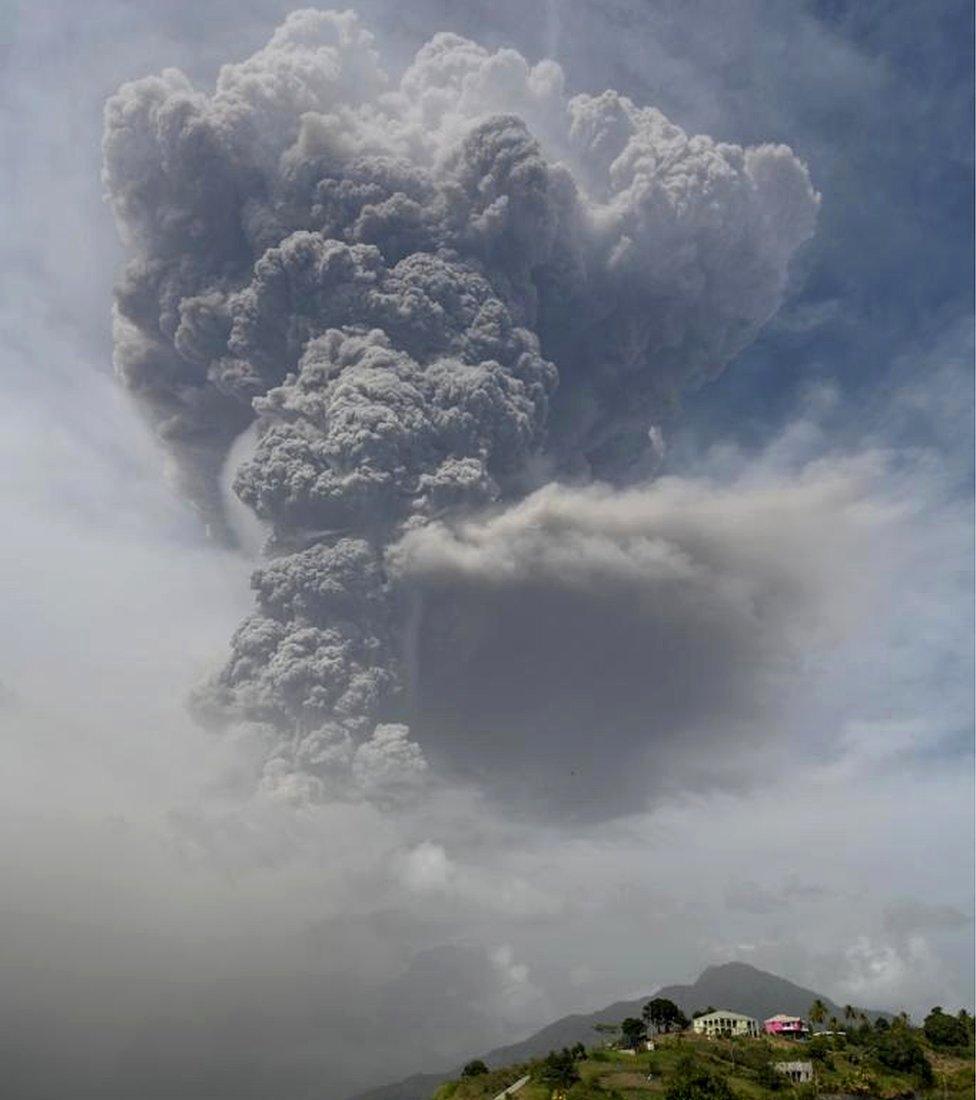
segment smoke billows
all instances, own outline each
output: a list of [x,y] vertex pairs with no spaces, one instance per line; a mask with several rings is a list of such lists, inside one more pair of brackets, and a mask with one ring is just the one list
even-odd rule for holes
[[[294,12],[254,57],[222,68],[213,95],[200,92],[176,69],[126,85],[106,105],[103,174],[119,227],[133,254],[116,290],[115,341],[118,372],[166,444],[183,490],[216,532],[226,532],[219,473],[234,440],[256,421],[258,443],[233,480],[236,494],[271,528],[267,564],[253,576],[258,608],[235,632],[227,665],[195,696],[196,712],[215,725],[247,725],[266,740],[265,786],[301,797],[349,791],[382,802],[408,796],[428,768],[423,717],[437,724],[420,686],[449,652],[456,663],[462,630],[443,626],[441,649],[422,638],[438,540],[451,547],[451,530],[489,511],[494,523],[548,481],[624,483],[661,444],[659,426],[680,393],[713,375],[746,345],[779,304],[791,255],[812,233],[817,201],[803,164],[785,146],[740,147],[686,134],[659,113],[612,92],[567,97],[559,67],[441,33],[424,46],[397,83],[383,71],[370,35],[351,12]],[[616,512],[602,541],[623,540],[626,570],[659,579],[672,594],[693,564],[662,549],[653,517],[644,544]],[[586,556],[511,553],[514,569],[536,570],[541,559],[565,588],[586,587]],[[496,589],[505,570],[484,563],[485,542],[478,567]],[[701,645],[722,644],[721,632],[702,619]],[[453,551],[444,576],[467,568]]]

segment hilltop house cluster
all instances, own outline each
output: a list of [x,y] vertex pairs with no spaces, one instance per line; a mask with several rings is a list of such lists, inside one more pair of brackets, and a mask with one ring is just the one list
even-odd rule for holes
[[[695,1034],[709,1039],[726,1038],[758,1038],[762,1035],[795,1041],[807,1039],[812,1032],[802,1017],[781,1013],[774,1014],[761,1023],[754,1017],[727,1009],[715,1009],[710,1006],[705,1011],[696,1013],[690,1022],[690,1027]],[[647,1026],[653,1026],[655,1034],[681,1031],[689,1027],[688,1020],[677,1004],[667,998],[656,997],[643,1006],[641,1020],[631,1016],[618,1025],[623,1039],[617,1044],[619,1049],[634,1053],[642,1041],[646,1050],[654,1051],[656,1044],[655,1036],[647,1034]],[[775,1069],[795,1083],[804,1083],[813,1080],[812,1062],[795,1060],[772,1063]],[[811,1015],[823,1017],[825,1006],[818,1000],[811,1009]],[[599,1024],[596,1029],[604,1030],[606,1025]]]
[[692,1026],[694,1032],[711,1038],[718,1037],[757,1037],[762,1033],[784,1038],[803,1039],[808,1037],[810,1033],[808,1026],[801,1018],[784,1014],[777,1014],[763,1021],[762,1028],[756,1018],[727,1010],[719,1010],[705,1013],[693,1019]]
[[[691,1023],[694,1033],[709,1038],[758,1038],[761,1034],[797,1040],[807,1039],[810,1035],[810,1029],[802,1018],[785,1014],[777,1014],[763,1021],[762,1028],[756,1018],[729,1010],[712,1010],[695,1016]],[[773,1063],[774,1068],[795,1084],[807,1083],[813,1081],[813,1065],[811,1061],[792,1060]],[[655,1039],[649,1036],[645,1040],[645,1049],[653,1051],[655,1047]]]
[[[692,1027],[695,1033],[709,1037],[758,1037],[761,1033],[782,1038],[801,1040],[809,1037],[810,1029],[802,1018],[785,1014],[777,1014],[763,1021],[761,1030],[758,1020],[752,1017],[727,1010],[717,1010],[693,1018]],[[813,1080],[813,1062],[794,1060],[774,1063],[774,1068],[795,1084],[806,1083]]]

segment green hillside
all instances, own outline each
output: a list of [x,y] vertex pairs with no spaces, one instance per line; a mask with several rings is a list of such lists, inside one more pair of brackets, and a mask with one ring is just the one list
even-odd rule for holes
[[[572,1063],[579,1080],[571,1085],[555,1084],[543,1058],[442,1084],[433,1095],[434,1100],[490,1100],[527,1073],[532,1079],[516,1093],[518,1100],[641,1100],[813,1100],[817,1097],[874,1097],[884,1100],[929,1096],[934,1100],[971,1100],[974,1087],[972,1036],[967,1047],[947,1049],[932,1046],[922,1031],[899,1023],[883,1031],[865,1024],[843,1036],[819,1036],[806,1044],[777,1039],[707,1039],[688,1032],[655,1037],[656,1050],[634,1054],[595,1046]],[[810,1060],[816,1074],[813,1084],[793,1085],[773,1068],[775,1061]]]
[[[709,1005],[731,1007],[762,1020],[780,1011],[802,1017],[815,1000],[821,1001],[828,1016],[843,1017],[843,1010],[827,996],[741,962],[734,962],[707,967],[694,983],[669,985],[652,992],[648,983],[648,993],[635,1000],[616,1002],[592,1013],[570,1015],[557,1020],[519,1042],[491,1050],[480,1055],[490,1068],[531,1062],[551,1050],[581,1042],[588,1045],[594,1041],[594,1025],[618,1022],[629,1016],[639,1016],[643,1005],[651,995],[670,999],[688,1015]],[[356,1094],[351,1100],[427,1100],[441,1083],[460,1072],[460,1068],[450,1072],[417,1074],[404,1080]],[[865,1013],[871,1021],[888,1014],[869,1009]]]

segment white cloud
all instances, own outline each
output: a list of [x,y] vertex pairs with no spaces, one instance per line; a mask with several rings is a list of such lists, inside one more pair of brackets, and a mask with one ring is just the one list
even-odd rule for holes
[[402,872],[403,880],[408,889],[418,892],[426,892],[443,890],[448,886],[455,870],[444,849],[441,845],[425,841],[406,854],[402,861]]

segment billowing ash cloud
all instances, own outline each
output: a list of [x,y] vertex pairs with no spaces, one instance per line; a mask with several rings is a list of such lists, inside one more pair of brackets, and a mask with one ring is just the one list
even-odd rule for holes
[[580,819],[636,809],[649,794],[706,786],[741,787],[755,780],[758,755],[743,750],[762,745],[769,759],[786,715],[802,728],[797,687],[802,660],[848,634],[871,600],[871,585],[862,579],[857,599],[831,575],[838,562],[860,562],[871,556],[871,526],[856,518],[867,472],[820,470],[805,480],[728,485],[672,477],[634,488],[547,486],[501,513],[450,524],[437,521],[404,536],[387,554],[390,570],[417,601],[409,706],[431,761],[444,771],[485,782],[509,801]]
[[641,108],[614,92],[567,97],[560,68],[548,60],[533,66],[513,50],[488,51],[451,33],[434,36],[396,84],[383,72],[371,37],[354,14],[308,11],[293,13],[257,55],[222,69],[213,95],[199,92],[175,69],[122,87],[105,109],[104,178],[121,232],[134,254],[117,287],[115,332],[118,371],[164,440],[183,488],[215,531],[224,530],[218,476],[232,441],[257,420],[257,447],[235,475],[234,490],[271,528],[270,563],[253,577],[259,607],[235,634],[230,661],[197,698],[199,712],[217,724],[248,723],[269,738],[267,782],[287,790],[353,783],[373,798],[388,798],[423,777],[425,760],[403,726],[418,605],[387,561],[387,548],[428,525],[515,503],[547,478],[621,479],[640,462],[678,393],[723,368],[779,305],[791,254],[812,233],[817,201],[802,163],[785,146],[740,147],[686,134],[653,108]]

